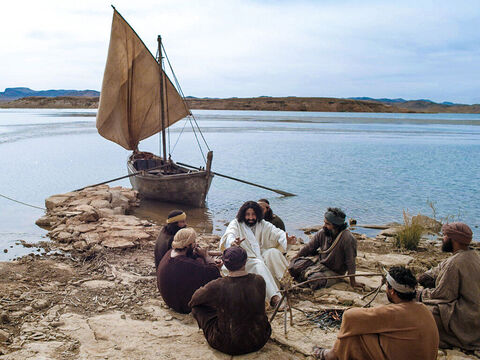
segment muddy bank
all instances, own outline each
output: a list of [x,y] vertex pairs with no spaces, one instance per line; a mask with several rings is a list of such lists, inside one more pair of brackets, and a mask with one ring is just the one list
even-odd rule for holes
[[[42,256],[27,256],[16,261],[0,264],[0,358],[5,359],[49,358],[54,359],[123,359],[128,358],[207,359],[211,358],[226,359],[232,358],[210,348],[191,315],[178,314],[168,309],[156,290],[153,254],[154,240],[160,227],[129,215],[136,203],[136,194],[130,190],[105,186],[78,193],[71,193],[49,198],[47,202],[47,213],[40,223],[50,226],[50,234],[53,241],[43,245],[60,252]],[[239,357],[241,359],[301,359],[309,357],[313,344],[332,346],[336,336],[336,327],[320,328],[314,317],[320,309],[344,309],[348,307],[365,305],[372,297],[363,298],[369,290],[374,289],[380,284],[380,278],[360,278],[368,287],[363,293],[353,290],[347,282],[341,282],[328,289],[313,291],[301,288],[293,295],[293,326],[287,321],[287,335],[284,331],[284,313],[278,313],[272,324],[273,330],[272,338],[260,352]],[[358,242],[357,268],[359,273],[376,272],[381,266],[408,265],[416,272],[424,271],[448,256],[440,251],[438,242],[431,238],[422,240],[418,251],[404,251],[396,249],[390,236],[383,235],[373,238],[354,232]],[[200,243],[208,248],[217,249],[219,237],[209,234],[200,234]],[[439,359],[474,358],[453,350],[439,352]],[[385,294],[382,290],[373,301],[373,305],[388,303]],[[287,253],[290,259],[300,247],[298,243]],[[134,236],[134,232],[147,235]]]

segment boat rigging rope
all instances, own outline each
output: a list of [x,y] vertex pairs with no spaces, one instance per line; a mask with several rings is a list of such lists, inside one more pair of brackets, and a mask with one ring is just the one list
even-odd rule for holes
[[2,197],[9,200],[31,207],[42,210],[46,210],[45,208],[39,207],[34,205],[28,204],[24,202],[8,197],[4,195],[0,194],[0,197]]
[[[210,149],[196,120],[193,114],[190,112],[186,103],[185,96],[176,76],[165,49],[162,42],[161,46],[166,59],[173,77],[176,86],[182,98],[185,108],[191,113],[188,117],[190,122],[197,141],[197,143],[202,154],[202,156],[206,164],[206,159],[204,154],[193,124],[192,122],[192,118],[197,129],[201,136],[209,152]],[[183,133],[183,129],[179,136]]]

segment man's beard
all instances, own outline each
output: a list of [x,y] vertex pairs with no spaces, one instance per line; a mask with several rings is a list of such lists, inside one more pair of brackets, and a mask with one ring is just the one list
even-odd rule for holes
[[199,257],[195,254],[194,256],[194,247],[191,245],[190,244],[187,248],[186,255],[187,257],[192,258],[196,258]]
[[447,239],[446,241],[443,241],[442,246],[442,252],[453,252],[453,244],[451,239]]
[[170,224],[167,224],[166,228],[169,234],[174,235],[180,230],[186,227],[187,226],[186,224],[183,226],[182,227],[178,226],[178,223],[174,223]]
[[334,231],[329,230],[328,228],[324,226],[323,229],[325,235],[329,237],[334,237],[335,235]]
[[252,227],[257,223],[257,220],[255,219],[245,219],[245,222],[247,226]]

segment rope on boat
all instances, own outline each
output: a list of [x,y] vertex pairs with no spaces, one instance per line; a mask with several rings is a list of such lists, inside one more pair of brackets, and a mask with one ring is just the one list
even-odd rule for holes
[[[176,86],[182,98],[184,105],[186,109],[191,114],[187,118],[189,120],[193,130],[196,140],[205,163],[207,163],[203,150],[197,135],[196,130],[200,133],[201,137],[207,148],[209,152],[210,150],[208,144],[194,116],[190,111],[186,103],[185,96],[176,76],[172,66],[170,62],[166,51],[162,42],[161,46],[166,59],[173,77]],[[183,132],[183,128],[179,136],[180,137]],[[174,147],[174,149],[178,142],[178,138]],[[192,122],[192,118],[195,125],[194,126]]]
[[38,209],[43,210],[47,210],[44,208],[40,207],[23,202],[6,196],[1,194],[0,193],[0,197],[2,197],[11,201],[27,206]]

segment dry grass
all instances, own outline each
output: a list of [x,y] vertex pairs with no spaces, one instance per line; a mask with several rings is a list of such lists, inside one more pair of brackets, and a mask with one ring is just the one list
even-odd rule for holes
[[404,248],[408,250],[417,250],[420,239],[424,231],[424,227],[415,219],[410,216],[407,211],[403,211],[404,224],[401,229],[397,234],[396,241],[395,245],[400,248]]

